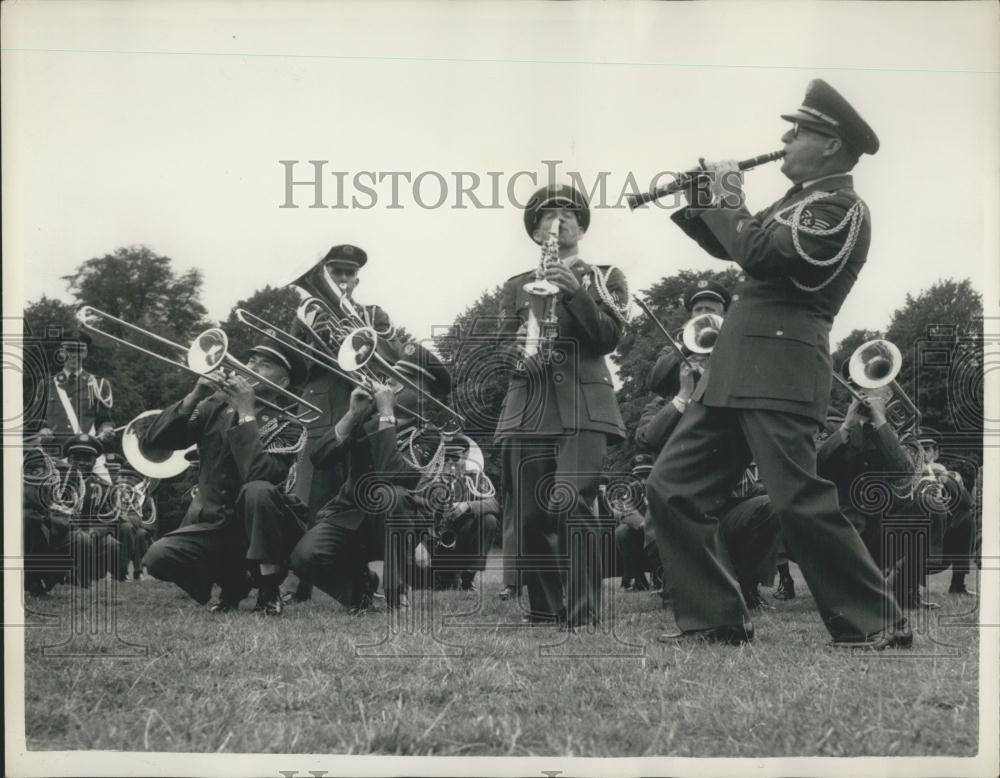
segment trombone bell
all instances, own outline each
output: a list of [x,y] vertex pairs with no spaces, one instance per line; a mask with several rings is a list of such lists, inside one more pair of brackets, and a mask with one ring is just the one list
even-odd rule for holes
[[881,338],[864,343],[855,350],[850,359],[848,369],[851,380],[858,386],[864,389],[875,389],[890,385],[895,380],[902,366],[902,358],[898,347],[890,341]]
[[372,328],[364,327],[352,331],[344,338],[338,351],[338,362],[342,370],[349,372],[354,372],[365,366],[374,355],[378,340],[378,336]]
[[683,344],[691,352],[695,354],[710,354],[714,348],[723,324],[723,318],[717,314],[706,313],[690,319],[684,327],[682,337]]
[[212,328],[201,333],[193,342],[188,352],[187,358],[188,366],[194,371],[203,375],[209,374],[222,365],[228,352],[228,337],[224,331],[218,328]]

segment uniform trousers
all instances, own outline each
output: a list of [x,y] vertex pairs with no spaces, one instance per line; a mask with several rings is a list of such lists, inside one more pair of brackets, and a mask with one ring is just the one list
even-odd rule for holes
[[[451,548],[431,548],[430,577],[415,568],[411,559],[407,559],[407,578],[413,588],[433,588],[438,590],[454,588],[460,585],[471,585],[477,573],[485,570],[488,554],[497,526],[497,518],[492,514],[477,516],[468,511],[454,523],[455,545]],[[424,543],[433,544],[429,539]]]
[[623,582],[635,582],[643,579],[648,566],[648,558],[644,551],[644,532],[642,528],[635,528],[621,522],[616,528],[614,533],[620,564],[620,572]]
[[860,640],[901,622],[901,612],[884,585],[883,577],[857,532],[840,511],[835,485],[816,476],[815,422],[807,417],[778,411],[707,407],[693,401],[684,413],[668,445],[661,451],[647,482],[647,494],[666,579],[674,595],[676,623],[682,631],[699,630],[745,623],[749,618],[717,516],[751,459],[755,462],[779,520],[784,540],[800,567],[828,631],[836,640]]
[[223,595],[242,596],[248,591],[247,572],[259,573],[258,563],[275,564],[286,570],[291,550],[302,535],[304,523],[304,511],[300,502],[282,492],[281,488],[265,481],[252,481],[240,490],[235,506],[236,521],[220,525],[187,525],[169,533],[152,544],[141,562],[156,579],[174,582],[200,604],[206,604],[211,596],[212,585],[216,583],[222,587]]
[[[511,498],[506,517],[513,520],[516,545],[515,559],[521,582],[528,588],[530,616],[537,619],[558,618],[563,612],[570,624],[576,626],[598,623],[601,613],[602,557],[613,554],[613,533],[601,531],[601,524],[594,511],[607,440],[605,433],[581,429],[564,437],[526,437],[506,440],[504,468],[509,473]],[[564,612],[562,574],[568,571]]]
[[305,533],[291,553],[291,569],[301,579],[310,583],[349,608],[361,606],[369,589],[368,562],[374,559],[384,559],[384,588],[389,605],[394,605],[404,588],[402,567],[404,558],[411,557],[419,535],[427,529],[426,510],[405,488],[393,487],[393,496],[387,500],[388,508],[383,514],[369,514],[356,507],[326,508],[318,513],[316,523]]

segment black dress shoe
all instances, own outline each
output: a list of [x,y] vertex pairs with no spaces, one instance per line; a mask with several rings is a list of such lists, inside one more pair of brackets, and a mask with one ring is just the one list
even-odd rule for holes
[[771,611],[775,610],[774,606],[767,602],[756,587],[755,587],[744,594],[745,602],[748,610]]
[[647,591],[650,589],[650,585],[644,574],[634,580],[630,589],[632,591]]
[[239,610],[239,602],[233,602],[220,599],[217,601],[210,604],[208,608],[209,612],[216,614],[223,614],[235,612]]
[[850,640],[832,641],[828,644],[833,647],[855,649],[870,651],[880,651],[891,648],[909,649],[913,644],[913,634],[907,622],[903,619],[903,622],[892,629],[873,634],[861,640]]
[[964,583],[957,585],[953,584],[949,587],[948,594],[956,594],[962,596],[977,597],[978,595],[976,591],[968,588]]
[[781,600],[790,600],[795,598],[795,589],[794,582],[791,578],[781,580],[773,595],[774,599]]
[[510,598],[518,595],[518,592],[516,588],[512,586],[505,586],[498,595],[499,599],[505,601],[510,599]]
[[256,604],[253,612],[267,616],[279,616],[282,614],[284,605],[282,599],[277,589],[272,590],[259,590]]
[[754,637],[754,628],[752,623],[746,622],[745,624],[724,626],[702,630],[679,631],[660,635],[657,639],[660,643],[677,644],[692,640],[701,640],[714,643],[724,643],[732,645],[740,645],[752,641]]

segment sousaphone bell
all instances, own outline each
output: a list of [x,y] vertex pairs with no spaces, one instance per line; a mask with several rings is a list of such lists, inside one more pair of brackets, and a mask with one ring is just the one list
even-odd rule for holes
[[194,445],[182,450],[161,449],[144,442],[145,433],[162,411],[158,410],[150,410],[137,415],[124,429],[122,441],[122,449],[125,457],[134,470],[147,478],[168,479],[179,475],[188,468],[191,462],[187,455],[196,449]]

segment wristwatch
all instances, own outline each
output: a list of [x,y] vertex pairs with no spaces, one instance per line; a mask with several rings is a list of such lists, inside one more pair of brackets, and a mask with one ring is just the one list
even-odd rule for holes
[[397,422],[395,415],[379,415],[379,423],[386,423],[395,425]]
[[256,421],[256,417],[251,414],[247,414],[240,417],[239,422],[241,424],[248,423]]

